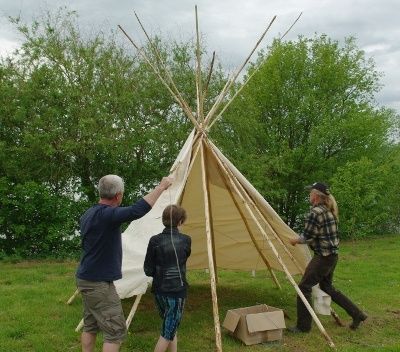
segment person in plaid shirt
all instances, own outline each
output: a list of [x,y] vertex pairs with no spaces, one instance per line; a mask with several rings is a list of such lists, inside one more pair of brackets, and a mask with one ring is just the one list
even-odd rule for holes
[[[311,297],[312,287],[318,284],[323,291],[330,295],[333,301],[344,309],[353,319],[350,328],[354,330],[358,328],[361,322],[367,318],[367,315],[363,312],[348,298],[331,284],[338,259],[338,248],[339,244],[338,227],[338,208],[335,199],[329,190],[328,186],[323,183],[317,182],[305,188],[310,190],[310,202],[312,205],[310,212],[306,218],[304,232],[298,237],[289,241],[294,246],[298,244],[308,244],[310,248],[314,251],[314,256],[307,267],[299,285],[300,290],[311,304]],[[302,332],[309,332],[311,329],[312,318],[310,314],[299,296],[297,296],[297,326],[287,329],[293,333]]]

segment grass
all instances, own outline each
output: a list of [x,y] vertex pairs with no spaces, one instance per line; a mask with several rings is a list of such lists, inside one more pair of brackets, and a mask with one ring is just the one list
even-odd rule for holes
[[[80,351],[79,335],[73,331],[81,318],[81,301],[79,297],[69,307],[65,303],[75,290],[74,275],[77,263],[70,261],[28,261],[17,263],[0,262],[0,351],[33,351],[38,352],[63,351]],[[352,352],[361,351],[400,351],[400,276],[399,271],[400,237],[396,236],[355,242],[342,243],[340,257],[334,284],[369,314],[369,319],[355,332],[347,328],[337,326],[330,317],[320,316],[322,323],[340,351]],[[290,319],[286,319],[286,326],[295,325],[295,291],[281,273],[277,273],[283,290],[276,289],[266,271],[257,271],[255,278],[248,272],[220,271],[218,287],[219,312],[221,323],[228,309],[263,303],[284,309]],[[179,332],[179,350],[185,352],[214,351],[215,343],[209,277],[204,271],[189,272],[191,286],[183,320]],[[311,333],[298,336],[284,332],[283,340],[278,343],[268,343],[250,346],[245,346],[231,337],[222,328],[223,352],[244,351],[294,351],[298,352],[331,351],[315,324]],[[141,352],[152,351],[158,336],[160,321],[156,313],[151,294],[146,294],[142,299],[129,331],[128,339],[122,346],[121,351]],[[336,311],[347,324],[351,320],[342,309],[333,304]],[[127,315],[133,302],[133,298],[122,301]],[[97,351],[101,350],[101,336],[97,344]]]

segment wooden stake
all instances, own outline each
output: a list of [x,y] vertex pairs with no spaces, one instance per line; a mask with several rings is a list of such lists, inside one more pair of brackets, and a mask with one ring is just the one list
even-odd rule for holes
[[144,294],[140,294],[136,296],[134,303],[128,316],[126,320],[126,326],[128,330],[131,323],[138,306],[141,299],[143,295]]
[[266,240],[286,275],[286,276],[295,289],[298,295],[301,299],[305,305],[322,334],[328,342],[329,346],[333,348],[335,347],[333,342],[322,325],[320,321],[309,303],[291,275],[272,242],[257,219],[247,201],[246,201],[234,182],[231,178],[228,171],[226,170],[225,166],[212,149],[211,149],[215,156],[217,161],[220,165],[220,166],[226,173],[231,184],[235,190],[242,200],[249,214]]
[[222,352],[221,330],[219,318],[218,307],[217,295],[214,264],[212,246],[211,232],[210,219],[210,208],[208,192],[207,187],[207,181],[205,161],[204,152],[204,144],[201,140],[201,151],[202,173],[202,180],[204,196],[206,228],[207,242],[208,259],[210,272],[211,290],[213,310],[216,347],[216,352]]
[[79,293],[79,289],[76,289],[76,291],[74,293],[69,299],[66,304],[70,305],[78,295]]

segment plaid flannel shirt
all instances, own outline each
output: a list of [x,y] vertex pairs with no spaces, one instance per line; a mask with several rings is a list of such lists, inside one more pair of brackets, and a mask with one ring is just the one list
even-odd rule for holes
[[300,236],[302,243],[307,243],[314,252],[315,254],[325,256],[338,253],[339,238],[338,233],[337,221],[333,214],[323,205],[317,205],[312,208],[306,219],[304,231]]

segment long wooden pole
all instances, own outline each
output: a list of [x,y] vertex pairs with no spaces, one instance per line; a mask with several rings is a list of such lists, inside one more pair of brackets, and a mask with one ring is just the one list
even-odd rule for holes
[[[232,189],[228,182],[226,178],[226,172],[221,169],[219,165],[218,165],[217,169],[231,198],[235,205],[241,217],[257,251],[270,272],[272,278],[278,288],[281,289],[281,286],[276,276],[265,255],[262,251],[256,240],[253,232],[247,220],[238,203],[233,194]],[[215,156],[213,153],[212,155],[215,161]]]
[[225,171],[232,186],[235,190],[243,202],[249,214],[257,226],[259,230],[263,236],[267,241],[270,247],[282,268],[285,273],[288,280],[292,284],[296,291],[298,295],[301,299],[315,322],[320,331],[327,341],[330,347],[334,348],[335,346],[329,335],[327,333],[311,306],[300,289],[287,268],[275,247],[269,237],[266,233],[256,217],[253,212],[247,201],[243,196],[230,176],[224,165],[213,150],[214,155],[217,157],[217,161],[221,168]]
[[[139,17],[135,11],[134,13],[136,18],[149,43],[152,50],[159,64],[163,70],[167,78],[171,85],[172,89],[183,105],[181,106],[186,114],[190,113],[189,118],[195,120],[191,110],[182,96],[173,79],[171,74],[166,65],[163,61],[159,52],[159,51],[152,41],[150,37],[144,27]],[[128,37],[131,42],[133,41]],[[124,33],[126,35],[125,30]]]
[[[210,182],[210,177],[208,168],[205,169],[206,175],[206,181],[207,193],[209,209],[210,231],[212,242],[211,240],[212,248],[213,258],[215,273],[214,272],[216,283],[217,284],[218,283],[217,266],[216,258],[215,239],[215,235],[213,223],[213,210],[211,204]],[[208,165],[208,157],[206,151],[204,154],[205,165]]]
[[[214,124],[223,114],[225,111],[235,99],[237,96],[247,84],[255,74],[266,61],[267,60],[262,60],[253,71],[252,73],[241,87],[237,90],[233,96],[218,114],[209,124],[208,122],[207,130],[209,130]],[[301,12],[299,15],[292,24],[287,30],[278,40],[282,40],[290,31],[297,22],[301,16],[302,14]]]
[[204,205],[206,225],[207,245],[208,259],[210,275],[211,287],[212,303],[213,309],[214,325],[216,344],[216,352],[222,352],[221,330],[219,317],[217,295],[215,273],[212,245],[211,231],[210,218],[210,208],[208,192],[207,185],[207,180],[203,141],[201,141],[201,152],[202,174],[202,183],[204,195]]
[[141,299],[143,295],[144,294],[140,294],[136,296],[134,303],[128,316],[126,320],[126,326],[128,330],[131,323],[138,306]]
[[276,16],[273,17],[273,18],[266,29],[263,33],[250,53],[243,63],[237,70],[236,74],[234,74],[234,75],[230,81],[224,88],[217,100],[207,115],[204,124],[206,127],[215,113],[223,99],[229,90],[232,85],[233,85],[240,73],[243,69],[250,59],[252,55],[259,45],[272,25],[276,18]]
[[[196,149],[195,150],[192,154],[192,157],[190,161],[189,167],[187,173],[187,175],[189,175],[194,164],[194,162],[199,152],[203,137],[203,135],[201,134],[197,143]],[[181,191],[181,192],[179,196],[178,195],[176,200],[177,204],[181,205],[182,201],[185,191],[186,187],[184,187]],[[185,184],[187,180],[186,178],[185,182]],[[194,142],[193,145],[194,147]]]
[[209,83],[212,75],[215,59],[215,51],[213,51],[212,60],[211,60],[208,72],[208,77],[207,75],[206,83],[204,87],[203,94],[203,102],[207,94],[208,90]]
[[122,27],[119,24],[118,26],[135,48],[137,49],[140,56],[145,59],[145,60],[152,69],[155,74],[156,74],[163,85],[165,86],[172,96],[181,107],[186,114],[192,121],[196,129],[201,130],[200,126],[194,117],[190,109],[187,105],[185,101],[181,96],[177,96],[162,76],[160,72],[154,65],[143,51],[132,39]]

